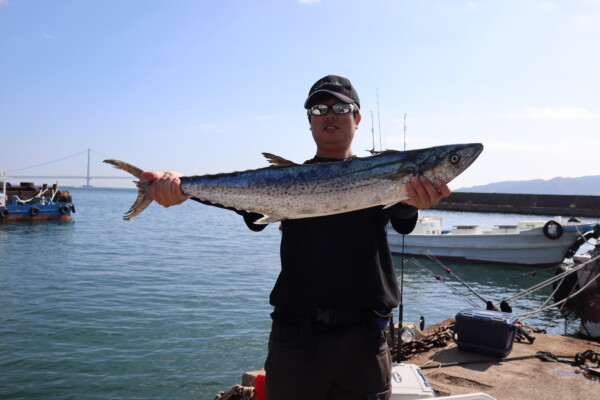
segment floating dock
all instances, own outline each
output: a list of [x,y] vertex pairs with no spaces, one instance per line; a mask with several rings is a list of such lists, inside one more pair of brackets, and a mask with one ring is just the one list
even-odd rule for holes
[[600,196],[524,194],[496,193],[453,192],[450,196],[441,200],[441,202],[432,209],[456,211],[487,212],[519,214],[544,215],[553,215],[596,218],[600,217]]

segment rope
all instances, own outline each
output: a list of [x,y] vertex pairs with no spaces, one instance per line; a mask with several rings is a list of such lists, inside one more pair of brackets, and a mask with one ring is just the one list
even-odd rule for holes
[[[600,278],[600,274],[597,274],[594,278],[590,279],[590,281],[585,285],[577,291],[571,295],[568,296],[564,299],[551,305],[544,307],[540,308],[537,310],[525,313],[519,314],[516,315],[519,317],[529,316],[546,310],[561,304],[569,300],[583,291],[595,281],[599,278]],[[600,256],[595,259],[594,260],[600,258]],[[523,319],[525,318],[520,318]]]
[[529,276],[534,276],[538,274],[539,273],[547,271],[556,268],[556,266],[551,266],[549,267],[548,267],[529,272],[520,274],[516,276],[513,276],[506,279],[509,280],[513,280],[524,277]]
[[[51,189],[46,188],[48,189],[42,190],[40,189],[39,193],[36,195],[27,199],[22,199],[17,195],[13,195],[13,199],[14,197],[18,203],[22,204],[26,204],[33,201],[35,199],[40,199],[45,200],[44,194]],[[50,200],[51,201],[52,201],[55,193],[54,192]],[[42,204],[47,204],[44,202],[42,202]]]
[[220,392],[216,395],[215,400],[256,400],[255,387],[247,387],[239,385],[235,385],[235,386],[231,388],[228,392]]
[[[531,287],[515,295],[504,300],[507,303],[514,301],[527,296],[557,281],[561,281],[568,275],[576,272],[588,265],[600,259],[600,255],[596,257],[549,279]],[[543,306],[534,311],[533,311],[516,315],[522,320],[540,312],[545,311],[553,307],[563,304],[583,291],[595,281],[595,280],[600,278],[600,274],[598,274],[593,278],[584,285],[584,286],[574,293],[572,293],[564,299],[548,306]],[[428,250],[426,256],[431,260],[446,270],[446,272],[456,279],[481,300],[487,303],[488,302],[472,288],[456,275],[433,255]],[[546,300],[543,304],[546,304],[554,294],[558,287],[553,292]],[[421,266],[416,260],[412,260],[418,265]]]
[[[499,362],[523,360],[537,358],[542,361],[553,362],[560,362],[569,364],[575,366],[583,366],[587,360],[597,363],[600,368],[600,353],[590,349],[583,352],[579,352],[572,356],[568,355],[556,355],[550,352],[540,351],[535,354],[505,358],[503,359],[491,358],[487,359],[456,362],[440,364],[430,364],[430,363],[420,366],[421,369],[428,369],[449,367],[491,362],[499,363]],[[573,361],[568,361],[563,359],[573,359]]]
[[578,271],[586,266],[586,265],[596,261],[596,260],[600,259],[600,255],[588,261],[570,269],[549,279],[531,287],[509,298],[505,299],[506,302],[512,302],[523,297],[525,297],[534,292],[540,290],[545,287],[561,279],[565,276]]
[[[539,308],[541,308],[545,306],[552,298],[553,300],[556,293],[559,289],[567,275],[564,275],[560,280],[552,292],[541,305]],[[567,303],[568,302],[564,302],[559,309],[557,313],[555,313],[555,316],[562,312],[563,308]],[[576,286],[573,286],[570,291],[568,296],[566,297],[571,298],[571,295],[572,296]],[[545,328],[548,328],[555,317],[553,317],[548,323]],[[529,317],[524,318],[525,319]]]
[[18,203],[22,204],[26,204],[30,202],[34,199],[33,197],[25,200],[20,199],[19,197],[15,195],[14,197]]
[[503,359],[493,358],[478,360],[474,360],[458,362],[447,363],[441,364],[427,364],[419,366],[420,369],[426,369],[441,368],[466,365],[493,362],[497,363],[503,361],[511,361],[529,359],[539,357],[535,354],[533,355],[524,356],[516,357],[505,358]]

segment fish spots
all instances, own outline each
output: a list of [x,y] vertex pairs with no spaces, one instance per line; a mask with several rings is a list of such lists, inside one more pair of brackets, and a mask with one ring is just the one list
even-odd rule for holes
[[182,189],[185,194],[236,209],[251,211],[272,217],[265,220],[305,218],[353,211],[379,205],[394,204],[407,198],[406,185],[411,176],[423,175],[431,180],[440,179],[447,183],[469,166],[482,150],[482,146],[478,144],[453,145],[402,152],[391,151],[375,156],[331,163],[296,165],[209,176],[182,177]]

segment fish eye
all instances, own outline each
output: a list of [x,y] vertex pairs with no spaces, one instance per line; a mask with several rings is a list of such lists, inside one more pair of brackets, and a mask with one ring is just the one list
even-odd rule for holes
[[460,155],[459,155],[455,153],[450,155],[449,160],[451,164],[457,164],[460,160],[461,159]]

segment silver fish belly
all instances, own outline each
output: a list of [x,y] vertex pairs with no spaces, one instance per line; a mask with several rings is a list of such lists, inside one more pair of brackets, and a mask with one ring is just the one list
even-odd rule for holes
[[[347,212],[379,205],[390,206],[407,199],[406,185],[412,176],[423,175],[432,180],[450,181],[470,166],[484,148],[481,143],[440,146],[410,151],[386,151],[373,156],[336,162],[297,165],[275,156],[271,156],[285,161],[284,166],[274,166],[253,170],[211,175],[180,177],[182,191],[185,195],[207,202],[264,215],[256,223],[265,224],[287,219],[306,218]],[[137,183],[140,190],[137,200],[124,218],[129,220],[137,215],[148,205],[147,181]],[[140,169],[116,160],[105,160],[110,163],[133,174]]]

